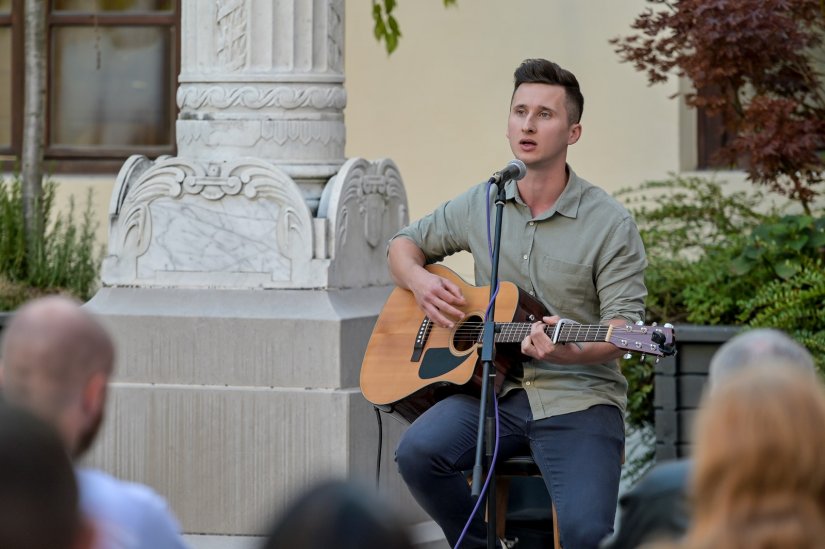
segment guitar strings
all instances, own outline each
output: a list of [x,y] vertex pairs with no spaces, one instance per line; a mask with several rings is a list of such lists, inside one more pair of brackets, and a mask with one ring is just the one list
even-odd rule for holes
[[[600,341],[605,338],[610,327],[601,325],[588,325],[576,324],[574,325],[563,325],[560,331],[560,338],[567,339],[578,339],[583,338],[584,341]],[[460,325],[453,334],[454,339],[464,341],[476,341],[480,339],[483,330],[484,322],[467,322]],[[522,339],[531,332],[532,324],[518,323],[497,323],[501,330],[495,334],[500,342],[505,337],[516,337]],[[545,329],[545,333],[549,333],[555,330],[555,325],[548,325]],[[434,325],[432,329],[444,329]],[[585,332],[583,337],[581,331]]]

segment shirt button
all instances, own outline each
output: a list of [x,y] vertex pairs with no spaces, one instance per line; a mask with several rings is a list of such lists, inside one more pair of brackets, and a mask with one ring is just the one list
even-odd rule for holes
[[531,382],[530,381],[526,381],[525,384],[525,385],[530,386],[531,384]]
[[531,221],[527,224],[529,224],[529,226],[534,226],[535,222],[533,221]]
[[531,290],[530,292],[529,290],[529,294],[532,295],[530,296],[535,295],[535,292]]
[[524,254],[526,255],[523,255],[523,259],[526,260],[528,260],[528,255]]

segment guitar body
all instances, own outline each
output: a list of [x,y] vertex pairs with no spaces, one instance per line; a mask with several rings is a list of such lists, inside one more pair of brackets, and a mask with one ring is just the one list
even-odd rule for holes
[[[480,329],[489,300],[489,288],[470,285],[448,268],[438,265],[428,265],[427,270],[457,284],[466,300],[466,305],[460,308],[466,315],[452,330],[433,325],[418,307],[411,291],[397,288],[393,291],[378,318],[368,345],[361,369],[360,384],[364,397],[382,410],[410,423],[439,400],[456,393],[480,394],[482,368],[479,360],[480,340]],[[511,283],[502,281],[496,301],[495,322],[534,322],[547,314],[541,303]],[[496,392],[500,389],[507,371],[521,360],[520,345],[516,343],[497,343],[496,348]]]

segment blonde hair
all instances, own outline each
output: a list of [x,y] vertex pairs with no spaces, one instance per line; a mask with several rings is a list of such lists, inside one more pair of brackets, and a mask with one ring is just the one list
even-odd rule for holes
[[769,367],[756,367],[733,375],[723,384],[706,395],[694,427],[694,470],[691,486],[694,514],[684,545],[691,548],[757,549],[780,548],[825,548],[825,395],[821,383],[797,369],[776,363]]

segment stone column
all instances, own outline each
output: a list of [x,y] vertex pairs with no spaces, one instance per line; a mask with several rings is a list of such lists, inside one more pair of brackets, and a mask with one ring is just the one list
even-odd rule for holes
[[[118,362],[106,427],[89,460],[115,474],[150,484],[169,499],[186,532],[198,534],[262,535],[269,520],[310,483],[330,475],[373,477],[377,447],[376,419],[357,387],[360,364],[374,321],[392,285],[385,264],[386,241],[408,219],[406,194],[398,171],[392,160],[344,159],[343,0],[183,0],[181,76],[177,99],[180,113],[177,125],[178,157],[131,157],[120,170],[111,200],[109,249],[102,271],[103,288],[87,306],[106,317],[118,345]],[[402,428],[385,421],[384,485],[421,519],[392,466],[392,444]]]

